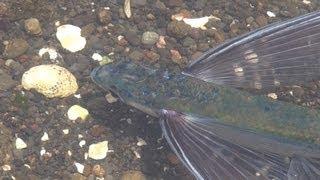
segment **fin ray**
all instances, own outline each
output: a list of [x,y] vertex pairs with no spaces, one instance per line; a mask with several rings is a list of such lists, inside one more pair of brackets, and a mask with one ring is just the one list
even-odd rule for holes
[[[197,179],[283,179],[299,180],[306,177],[311,178],[320,177],[320,160],[313,156],[309,157],[296,156],[291,154],[277,154],[268,150],[265,151],[258,147],[257,148],[247,147],[245,143],[239,142],[239,139],[235,137],[225,137],[220,132],[216,133],[214,129],[221,128],[222,131],[231,130],[227,128],[225,129],[219,125],[216,127],[216,120],[199,117],[177,112],[170,110],[162,110],[161,119],[161,126],[165,136],[171,147],[186,167],[194,174]],[[256,138],[254,143],[258,145],[265,142],[264,139],[260,141]],[[237,134],[235,133],[226,133],[226,135]],[[236,141],[229,141],[233,139]]]
[[[320,77],[320,55],[319,51],[320,47],[320,10],[291,20],[270,25],[239,37],[231,40],[215,48],[208,51],[194,62],[193,61],[183,73],[206,81],[238,88],[270,89],[281,86],[286,86],[299,85],[303,84],[307,81],[311,81]],[[288,76],[293,73],[295,76]]]

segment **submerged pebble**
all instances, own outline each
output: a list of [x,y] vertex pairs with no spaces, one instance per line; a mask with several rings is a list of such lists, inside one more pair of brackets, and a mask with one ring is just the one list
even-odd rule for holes
[[52,65],[41,65],[33,67],[22,75],[22,86],[27,90],[33,89],[49,98],[58,97],[66,97],[73,94],[77,91],[78,87],[75,77],[66,69],[62,67],[56,65],[50,64]]
[[16,138],[16,139],[15,143],[16,149],[20,150],[21,149],[27,148],[27,144],[20,138]]
[[88,154],[88,156],[91,158],[95,160],[100,160],[105,158],[107,154],[108,150],[108,141],[103,141],[95,144],[91,144],[89,147]]
[[74,105],[70,107],[67,113],[69,119],[71,120],[75,120],[79,118],[83,120],[84,120],[88,117],[89,113],[88,110],[78,105]]
[[10,58],[15,58],[23,54],[28,50],[29,46],[29,45],[26,40],[19,38],[15,39],[13,39],[9,41],[5,47],[4,54],[5,57]]
[[81,29],[78,27],[70,24],[66,24],[66,25],[59,26],[57,29],[56,37],[60,42],[63,48],[64,48],[72,52],[76,52],[81,50],[85,47],[86,43],[86,39],[85,38],[81,36]]
[[26,20],[25,19],[24,25],[26,30],[29,34],[36,35],[40,35],[42,32],[41,26],[39,20],[35,18],[31,18]]
[[159,37],[159,35],[155,32],[149,31],[147,31],[143,33],[142,38],[142,43],[148,45],[153,45],[158,41]]

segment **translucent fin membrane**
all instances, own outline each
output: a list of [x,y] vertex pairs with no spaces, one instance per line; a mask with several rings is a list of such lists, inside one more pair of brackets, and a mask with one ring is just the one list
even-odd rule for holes
[[191,64],[189,66],[184,73],[191,76],[210,82],[240,88],[268,89],[280,86],[284,86],[299,85],[320,77],[320,12],[315,12],[291,20],[270,25],[234,39],[208,51],[197,60]]
[[[308,160],[302,157],[293,157],[276,154],[272,152],[265,152],[255,149],[249,148],[228,140],[220,134],[217,134],[212,130],[217,128],[214,120],[192,116],[185,114],[169,110],[163,110],[161,124],[165,137],[174,151],[183,163],[193,174],[198,179],[215,179],[219,180],[234,179],[240,180],[255,179],[298,179],[296,180],[309,179],[320,178],[319,159]],[[264,143],[262,142],[253,142],[253,144]]]

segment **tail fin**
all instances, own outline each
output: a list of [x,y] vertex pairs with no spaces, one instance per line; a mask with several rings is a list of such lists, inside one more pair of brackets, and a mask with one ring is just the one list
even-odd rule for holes
[[228,135],[229,128],[217,123],[212,119],[201,118],[169,110],[163,110],[161,124],[164,134],[171,147],[183,163],[197,179],[219,179],[223,180],[228,179],[232,180],[235,179],[241,180],[256,179],[278,179],[303,180],[307,179],[314,180],[320,179],[320,159],[311,158],[311,160],[300,157],[291,157],[275,153],[271,151],[264,151],[259,148],[260,144],[269,144],[263,140],[259,141],[254,137],[246,141],[250,141],[258,148],[253,148],[242,145],[238,138],[242,138],[240,134],[233,133],[233,135],[226,138],[222,134]]
[[320,11],[312,13],[283,22],[270,25],[239,37],[231,40],[217,47],[206,52],[186,69],[185,74],[210,82],[239,88],[272,89],[279,86],[285,86],[300,85],[320,77]]

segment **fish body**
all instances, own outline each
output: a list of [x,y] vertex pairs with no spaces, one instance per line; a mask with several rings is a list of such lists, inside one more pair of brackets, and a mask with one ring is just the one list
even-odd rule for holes
[[259,89],[276,87],[282,85],[301,84],[303,80],[317,77],[320,73],[320,53],[320,12],[315,12],[289,21],[264,28],[235,39],[207,52],[194,63],[183,73],[175,73],[164,70],[155,70],[123,60],[116,63],[96,68],[92,73],[92,79],[103,88],[115,92],[124,102],[160,119],[163,131],[171,147],[185,165],[197,179],[320,179],[320,110],[307,108],[284,102],[273,100],[264,96],[251,94],[236,88],[247,87]]

